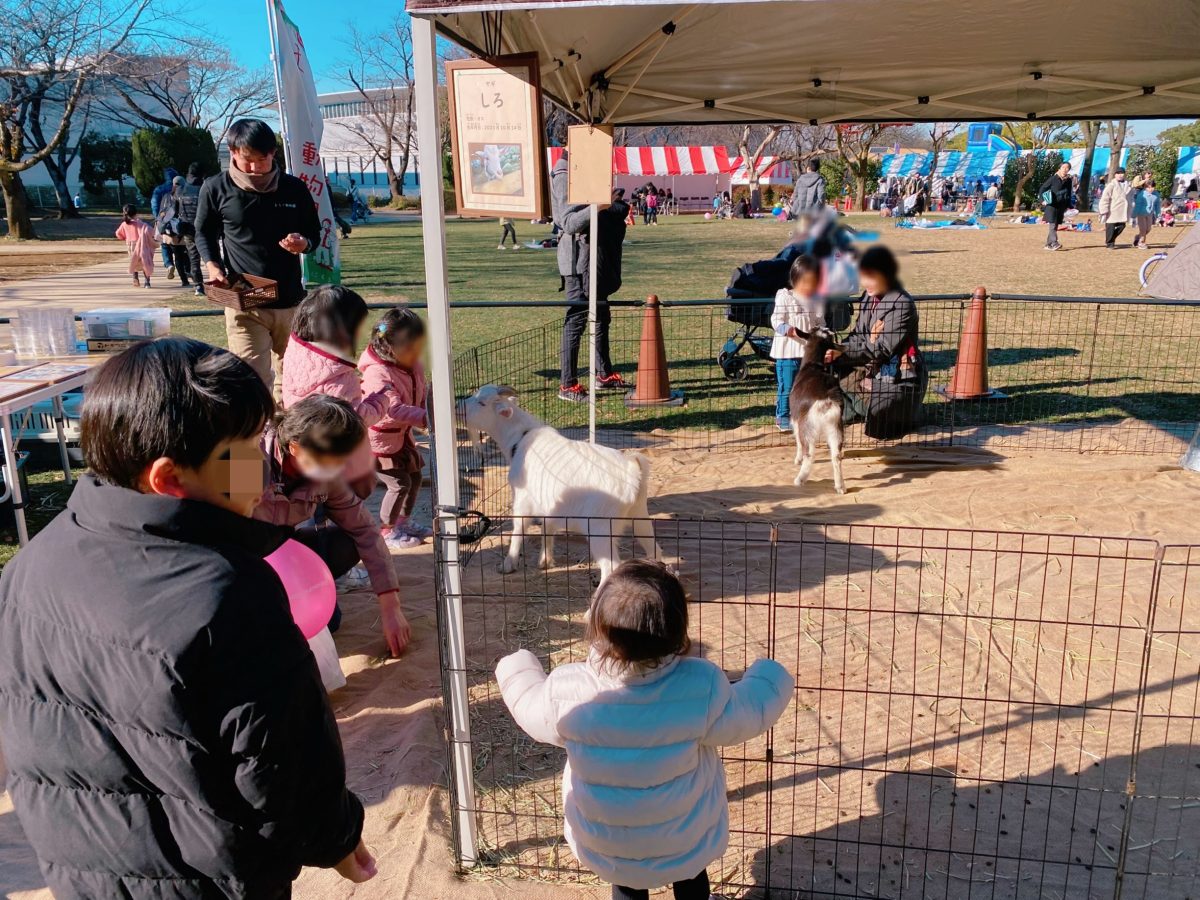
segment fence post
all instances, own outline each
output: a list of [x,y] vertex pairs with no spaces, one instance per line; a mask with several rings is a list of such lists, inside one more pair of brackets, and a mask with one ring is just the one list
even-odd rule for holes
[[1121,838],[1115,873],[1114,900],[1121,900],[1124,886],[1124,878],[1130,840],[1137,779],[1137,766],[1143,726],[1151,656],[1159,591],[1164,560],[1164,548],[1161,543],[1156,543],[1154,562],[1154,572],[1151,583],[1147,618],[1136,702],[1128,778],[1126,784],[1125,814],[1121,830]]
[[444,209],[442,190],[443,179],[438,106],[438,67],[435,26],[431,19],[415,16],[411,19],[419,165],[423,174],[421,213],[430,336],[436,490],[435,520],[441,550],[438,571],[438,602],[445,616],[443,666],[447,671],[451,764],[454,786],[453,824],[458,840],[460,865],[474,865],[477,859],[474,783],[458,535],[459,492],[452,347],[450,325]]
[[[1096,304],[1088,352],[1088,360],[1084,386],[1086,398],[1091,398],[1092,379],[1094,370],[1095,352],[1102,306],[1101,304]],[[1083,452],[1087,429],[1081,427],[1079,441],[1079,452]]]

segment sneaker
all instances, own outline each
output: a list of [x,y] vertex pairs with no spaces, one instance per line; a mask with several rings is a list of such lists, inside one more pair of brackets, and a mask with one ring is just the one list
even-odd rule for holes
[[196,285],[194,292],[195,296],[205,296],[205,291],[203,285]]
[[633,385],[625,381],[620,374],[614,373],[606,377],[599,378],[597,381],[597,389],[602,390],[625,390],[632,389]]
[[782,433],[790,433],[792,429],[790,419],[785,417],[776,417],[776,423],[778,430]]
[[370,577],[365,567],[360,564],[354,567],[338,578],[335,582],[338,591],[352,591],[367,588],[370,584]]
[[499,246],[498,244],[497,250],[501,250],[502,251],[507,249],[505,245],[504,244],[500,244]]
[[402,519],[397,521],[394,531],[398,533],[418,538],[422,540],[430,538],[434,533],[432,528],[421,524],[409,519]]
[[172,263],[168,268],[166,275],[166,280],[170,280],[174,278],[176,274],[176,268]]
[[581,385],[577,383],[573,385],[560,387],[558,395],[559,399],[569,402],[583,403],[588,401],[588,391]]
[[143,287],[148,289],[151,288],[151,283],[149,279],[146,279],[144,284]]
[[403,550],[412,549],[423,545],[423,540],[414,536],[402,533],[397,529],[392,531],[389,535],[385,536],[385,543],[390,550]]

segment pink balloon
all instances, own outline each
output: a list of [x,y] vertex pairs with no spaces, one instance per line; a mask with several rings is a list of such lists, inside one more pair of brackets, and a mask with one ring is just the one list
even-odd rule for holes
[[283,585],[288,598],[293,619],[306,639],[310,639],[328,625],[336,604],[336,587],[331,572],[319,555],[298,541],[289,539],[277,550],[264,559],[275,570]]

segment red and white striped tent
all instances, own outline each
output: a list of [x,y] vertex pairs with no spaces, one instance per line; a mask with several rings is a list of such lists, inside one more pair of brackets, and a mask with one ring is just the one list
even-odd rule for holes
[[[638,147],[613,147],[613,173],[619,175],[658,177],[697,175],[731,175],[737,184],[748,181],[748,162],[739,155],[735,155],[725,146],[642,146]],[[785,179],[791,184],[790,164],[771,156],[763,156],[759,162],[760,173],[767,167],[763,180],[768,176],[774,180]],[[551,166],[561,158],[564,148],[554,147],[549,150]]]
[[[749,184],[749,162],[723,146],[641,146],[637,147],[613,147],[613,170],[617,186],[631,190],[657,178],[660,187],[670,187],[677,196],[690,197],[728,190],[733,185]],[[791,164],[772,156],[763,156],[758,163],[761,184],[792,186],[794,181]],[[556,147],[548,150],[551,167],[561,156],[564,148]]]

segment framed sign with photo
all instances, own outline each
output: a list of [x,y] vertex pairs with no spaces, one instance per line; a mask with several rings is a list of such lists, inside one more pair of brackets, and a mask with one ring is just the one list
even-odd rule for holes
[[538,59],[536,53],[446,62],[453,173],[458,213],[464,216],[497,216],[530,219],[546,216],[545,162]]

